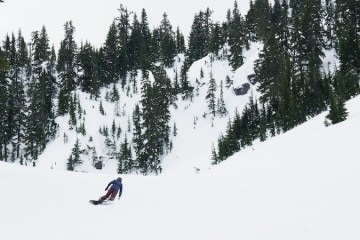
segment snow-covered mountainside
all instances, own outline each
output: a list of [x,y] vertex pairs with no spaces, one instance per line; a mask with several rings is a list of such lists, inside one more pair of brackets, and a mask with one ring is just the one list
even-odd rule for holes
[[[214,58],[211,54],[204,58],[195,62],[188,71],[188,80],[194,88],[194,97],[184,100],[179,97],[175,105],[170,106],[171,116],[170,127],[176,126],[177,134],[171,134],[172,148],[171,152],[164,156],[162,166],[164,174],[175,172],[197,172],[211,167],[211,147],[225,130],[229,119],[233,118],[236,110],[241,111],[248,101],[250,96],[258,96],[256,89],[257,84],[251,85],[247,76],[253,73],[254,62],[257,58],[262,45],[258,43],[253,43],[250,49],[244,53],[245,63],[238,71],[233,72],[227,60],[221,60]],[[109,101],[107,97],[113,90],[114,86],[107,88],[102,89],[100,98],[91,100],[90,95],[79,91],[75,93],[78,97],[81,108],[78,115],[79,121],[84,124],[87,133],[81,134],[73,128],[69,128],[69,115],[57,119],[59,126],[57,138],[49,144],[37,161],[36,165],[40,167],[66,170],[67,162],[75,143],[78,138],[82,149],[86,151],[81,156],[83,164],[76,167],[76,171],[92,172],[97,171],[94,167],[94,157],[104,163],[103,171],[110,173],[116,173],[118,161],[111,156],[109,148],[106,144],[106,137],[98,131],[104,127],[111,129],[115,122],[116,129],[121,129],[119,140],[114,140],[115,148],[119,148],[126,135],[131,140],[133,127],[132,114],[136,105],[141,100],[141,96],[128,89],[122,89],[120,82],[114,87],[119,90],[120,99],[117,103]],[[217,98],[219,98],[221,82],[223,82],[224,99],[228,114],[222,117],[218,116],[214,118],[209,112],[206,99],[211,74],[216,81],[217,87]],[[167,70],[168,76],[173,80],[182,67],[184,57],[179,55],[173,68]],[[241,87],[243,83],[249,83],[250,89],[247,94],[240,96],[235,95],[234,88]],[[136,82],[138,83],[137,89],[141,89],[141,72],[139,71]],[[227,88],[225,82],[227,77],[233,80],[233,85]],[[100,114],[100,103],[104,109],[105,115]],[[118,139],[114,137],[109,139]]]
[[[144,176],[137,172],[122,176],[124,188],[122,197],[113,202],[97,206],[87,203],[91,199],[97,199],[103,195],[108,182],[118,177],[118,161],[114,155],[126,139],[132,139],[134,124],[132,119],[135,106],[141,99],[140,93],[142,77],[142,71],[128,73],[128,81],[133,81],[124,88],[120,83],[101,89],[100,97],[94,99],[88,94],[77,90],[72,93],[76,103],[74,114],[77,122],[74,127],[68,114],[55,119],[59,127],[56,137],[49,143],[36,161],[25,163],[29,166],[20,166],[20,159],[13,164],[0,161],[0,187],[2,194],[0,200],[0,238],[8,240],[36,239],[43,240],[61,240],[65,239],[84,240],[114,239],[137,240],[151,239],[198,240],[239,240],[360,240],[360,166],[358,144],[360,136],[360,95],[346,102],[347,120],[327,127],[324,122],[328,112],[324,112],[286,133],[267,138],[264,143],[257,140],[218,165],[211,165],[212,148],[236,113],[240,112],[249,101],[249,97],[259,98],[258,83],[253,83],[249,78],[254,72],[254,65],[263,47],[262,43],[251,42],[249,50],[243,52],[244,64],[233,72],[227,57],[210,55],[192,63],[187,73],[189,83],[194,87],[193,96],[186,99],[179,98],[170,106],[171,150],[160,157],[162,173],[158,176]],[[227,111],[227,115],[214,117],[210,114],[206,97],[211,77],[216,80],[216,99],[223,98]],[[63,17],[73,18],[73,11],[82,8],[85,2],[90,10],[97,4],[86,1],[65,1],[51,4],[51,9],[64,12]],[[188,7],[189,3],[158,0],[145,2],[141,7],[156,6],[157,11],[150,11],[160,17],[168,9],[174,10],[181,14],[178,4]],[[62,38],[63,24],[68,18],[55,21],[55,17],[48,26],[51,39],[56,42]],[[32,19],[31,32],[41,26],[33,27],[37,19],[51,19],[51,10],[42,15],[34,13],[37,18],[21,18],[17,11],[20,0],[7,1],[19,19]],[[68,160],[77,142],[81,151],[81,163],[75,167],[75,172],[66,171]],[[164,70],[173,83],[184,63],[184,55],[180,54],[175,57],[174,66]],[[334,71],[338,61],[333,50],[328,50],[323,60],[324,69]],[[216,14],[226,12],[216,7],[221,2],[209,1],[196,1],[192,7],[198,12],[204,5],[216,10]],[[16,22],[14,18],[3,15],[0,7],[0,14],[7,22],[0,22],[1,31],[11,32]],[[97,27],[90,22],[86,22],[87,29],[82,29],[80,23],[78,37],[84,41],[82,31],[89,32]],[[36,0],[22,5],[21,9],[44,5],[43,0]],[[113,18],[107,11],[101,28],[105,31]],[[102,44],[104,39],[91,39],[107,34],[94,31],[96,36],[88,36],[92,43]],[[194,12],[186,12],[174,22],[192,19]],[[101,20],[89,11],[84,11],[84,15],[100,24]],[[129,8],[140,12],[133,1],[123,1]],[[248,8],[248,0],[238,0],[240,7]],[[244,91],[244,84],[250,87],[244,95],[236,95],[235,91]],[[119,92],[119,101],[111,101],[111,94]],[[120,3],[115,1],[106,1],[114,5],[114,12]],[[221,5],[227,9],[232,6],[222,1]],[[100,162],[102,170],[96,169],[95,164]],[[154,81],[154,77],[150,71],[149,81]],[[160,2],[164,4],[164,9],[157,7]],[[65,10],[70,2],[75,5]],[[227,80],[233,81],[228,87]],[[29,35],[25,26],[25,35]]]
[[[123,176],[124,189],[122,198],[111,205],[95,206],[89,204],[88,200],[101,196],[108,182],[117,176],[115,174],[77,173],[26,167],[0,162],[1,182],[0,214],[1,238],[9,240],[32,239],[46,240],[81,239],[93,240],[104,239],[124,239],[128,240],[155,239],[161,240],[170,239],[182,239],[273,240],[320,240],[358,240],[360,236],[360,197],[359,176],[360,166],[358,148],[360,132],[360,96],[348,101],[346,106],[349,112],[348,120],[333,126],[327,127],[323,124],[325,113],[314,118],[295,129],[261,143],[256,141],[253,146],[236,154],[228,160],[208,171],[201,171],[197,174],[171,176],[163,175],[157,177],[136,175]],[[54,155],[62,153],[60,148]]]

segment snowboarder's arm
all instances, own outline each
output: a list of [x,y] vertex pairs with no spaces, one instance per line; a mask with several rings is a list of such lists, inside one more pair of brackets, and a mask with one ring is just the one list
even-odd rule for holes
[[105,190],[105,191],[112,185],[113,181],[111,181],[107,186]]
[[123,187],[122,184],[119,190],[119,198],[120,198],[122,194],[122,189]]

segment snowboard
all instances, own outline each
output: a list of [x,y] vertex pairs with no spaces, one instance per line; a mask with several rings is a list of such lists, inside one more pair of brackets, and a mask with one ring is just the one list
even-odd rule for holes
[[94,200],[89,200],[90,203],[94,205],[98,205],[104,203],[104,201]]

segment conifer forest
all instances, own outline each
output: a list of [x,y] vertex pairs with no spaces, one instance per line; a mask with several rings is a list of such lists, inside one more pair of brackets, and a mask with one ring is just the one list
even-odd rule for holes
[[[170,125],[170,106],[176,106],[176,99],[191,100],[196,92],[188,80],[188,70],[194,62],[210,54],[213,58],[227,60],[234,71],[244,64],[243,52],[254,42],[261,42],[263,47],[254,66],[254,73],[259,84],[257,90],[262,94],[259,99],[252,97],[246,107],[229,120],[226,131],[215,142],[211,155],[212,164],[217,164],[244,148],[252,145],[254,140],[264,141],[268,138],[287,131],[328,109],[325,125],[335,124],[346,119],[347,113],[344,102],[360,94],[360,0],[273,0],[251,0],[248,12],[242,16],[236,0],[221,23],[212,20],[213,9],[199,10],[194,17],[189,36],[184,36],[180,27],[174,28],[165,12],[157,27],[150,28],[146,10],[136,14],[122,4],[108,29],[105,41],[101,47],[94,47],[91,42],[75,42],[76,25],[70,20],[64,23],[64,36],[57,50],[48,36],[46,25],[32,32],[31,40],[26,42],[21,31],[10,33],[0,42],[0,161],[36,164],[38,158],[54,138],[59,137],[57,117],[69,115],[69,128],[84,136],[87,130],[83,120],[84,111],[78,96],[78,91],[88,93],[90,98],[99,101],[99,114],[106,115],[99,97],[101,89],[109,88],[106,101],[114,103],[120,101],[120,90],[130,96],[137,94],[142,97],[128,118],[130,129],[123,129],[114,122],[112,126],[100,126],[99,131],[106,139],[110,156],[118,162],[118,173],[139,172],[143,174],[161,174],[161,160],[172,148],[171,135],[176,135],[176,125]],[[206,98],[210,117],[226,115],[226,107],[220,97],[217,102],[214,96],[215,86],[210,83]],[[67,170],[74,170],[77,164],[81,164],[81,155],[86,149],[77,140],[68,159]],[[328,49],[335,52],[339,63],[334,70],[327,69],[322,59]],[[166,69],[172,67],[180,53],[184,56],[182,66],[174,78],[167,75]],[[232,79],[226,79],[221,89],[232,87]],[[116,137],[125,131],[129,132],[120,140]],[[93,153],[95,164],[98,157]],[[120,83],[121,90],[114,86]]]

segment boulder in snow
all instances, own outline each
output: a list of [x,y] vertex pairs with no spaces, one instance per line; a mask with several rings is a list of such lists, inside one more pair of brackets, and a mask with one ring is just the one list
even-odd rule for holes
[[233,88],[235,95],[239,96],[240,95],[244,95],[248,93],[246,92],[248,92],[250,88],[250,84],[249,83],[245,83],[243,84],[239,87]]

